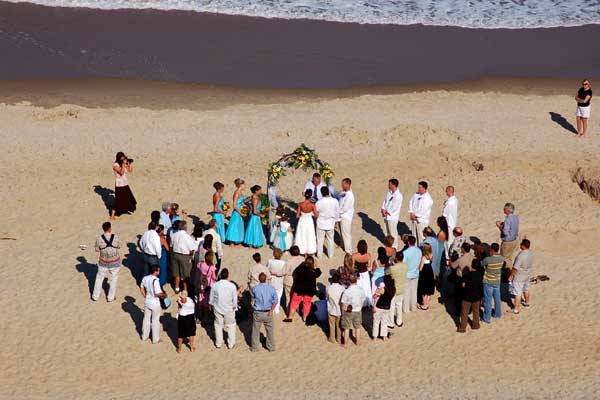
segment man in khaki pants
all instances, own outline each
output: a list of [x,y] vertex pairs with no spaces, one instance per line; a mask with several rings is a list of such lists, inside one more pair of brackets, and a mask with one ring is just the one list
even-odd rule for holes
[[506,216],[504,222],[496,221],[496,227],[500,230],[502,243],[501,243],[500,254],[504,257],[506,262],[505,267],[508,268],[512,268],[513,260],[513,256],[519,247],[518,236],[519,238],[519,218],[514,214],[515,208],[514,204],[510,203],[505,203],[503,211]]
[[351,188],[351,178],[344,178],[342,181],[342,187],[343,191],[339,196],[340,217],[339,219],[340,231],[344,251],[348,254],[352,254],[352,243],[351,228],[354,211],[354,205],[355,201],[354,194]]

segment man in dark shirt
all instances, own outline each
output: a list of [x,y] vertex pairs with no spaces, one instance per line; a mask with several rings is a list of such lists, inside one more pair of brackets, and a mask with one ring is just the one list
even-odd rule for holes
[[590,116],[591,106],[592,91],[590,83],[588,79],[584,79],[582,83],[582,87],[579,89],[575,98],[577,105],[576,117],[577,121],[577,137],[588,137],[587,132],[588,120]]
[[472,325],[472,329],[475,330],[480,328],[480,304],[482,297],[482,274],[475,269],[468,267],[463,270],[462,279],[463,283],[462,304],[459,329],[458,327],[458,332],[462,333],[466,332],[466,328],[468,320],[468,316],[469,312],[472,312],[473,318]]

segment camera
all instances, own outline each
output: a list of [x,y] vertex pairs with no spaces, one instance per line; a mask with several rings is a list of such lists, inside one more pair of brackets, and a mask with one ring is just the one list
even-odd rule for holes
[[130,164],[134,162],[135,161],[131,158],[127,158],[128,163]]

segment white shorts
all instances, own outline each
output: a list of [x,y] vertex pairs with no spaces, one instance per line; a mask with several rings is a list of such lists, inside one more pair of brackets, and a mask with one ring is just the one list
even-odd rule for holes
[[590,116],[591,104],[590,106],[584,107],[582,107],[578,106],[576,112],[576,117],[585,118],[589,118]]

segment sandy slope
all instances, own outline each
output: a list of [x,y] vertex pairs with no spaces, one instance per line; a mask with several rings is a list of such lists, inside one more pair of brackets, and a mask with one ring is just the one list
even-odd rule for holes
[[[1,203],[5,210],[0,237],[14,237],[17,241],[1,241],[0,304],[2,311],[0,398],[138,398],[191,395],[202,398],[238,398],[259,395],[266,398],[594,398],[600,396],[598,318],[595,291],[599,283],[595,253],[600,223],[600,208],[571,181],[570,172],[577,166],[595,165],[600,144],[596,137],[582,143],[550,118],[549,112],[557,112],[573,122],[571,94],[503,94],[500,88],[519,86],[513,81],[499,82],[485,89],[352,95],[337,99],[335,91],[316,100],[295,94],[224,91],[183,87],[167,94],[159,88],[136,97],[137,82],[106,82],[90,93],[88,83],[80,82],[80,91],[103,106],[62,105],[45,109],[35,104],[58,103],[66,94],[59,88],[28,91],[30,104],[11,101],[20,93],[6,84],[0,99],[0,149],[3,156]],[[360,214],[353,223],[354,239],[366,238],[374,253],[381,233],[377,212],[389,177],[398,176],[405,197],[414,190],[417,179],[430,180],[435,214],[440,212],[444,185],[455,184],[460,201],[459,218],[467,233],[491,242],[498,239],[493,222],[501,216],[501,205],[512,200],[522,220],[522,233],[531,239],[536,256],[536,272],[550,275],[551,281],[533,287],[533,306],[517,318],[508,316],[475,333],[456,335],[453,321],[439,304],[429,312],[409,314],[406,325],[388,344],[372,343],[345,351],[327,343],[319,328],[277,324],[277,353],[250,354],[242,339],[234,351],[214,350],[204,329],[199,330],[198,353],[177,355],[166,333],[162,345],[141,344],[136,333],[143,301],[136,288],[137,255],[133,244],[146,225],[150,211],[164,200],[178,201],[193,215],[205,220],[215,178],[227,183],[227,196],[231,196],[233,178],[241,176],[251,183],[265,184],[265,164],[304,141],[335,167],[337,178],[352,176]],[[112,188],[110,166],[114,152],[123,149],[136,159],[131,184],[139,202],[139,212],[114,224],[126,245],[117,302],[90,302],[88,284],[95,274],[93,250],[80,251],[78,244],[92,245],[107,211],[94,186]],[[224,262],[238,281],[246,274],[251,252],[245,249],[227,249]],[[296,201],[308,174],[296,171],[282,181],[282,195]],[[333,261],[324,261],[324,270],[339,265],[340,250]],[[111,94],[118,89],[129,96],[124,102]],[[470,163],[483,162],[484,170],[476,173]],[[168,327],[175,321],[167,314],[164,320]]]

